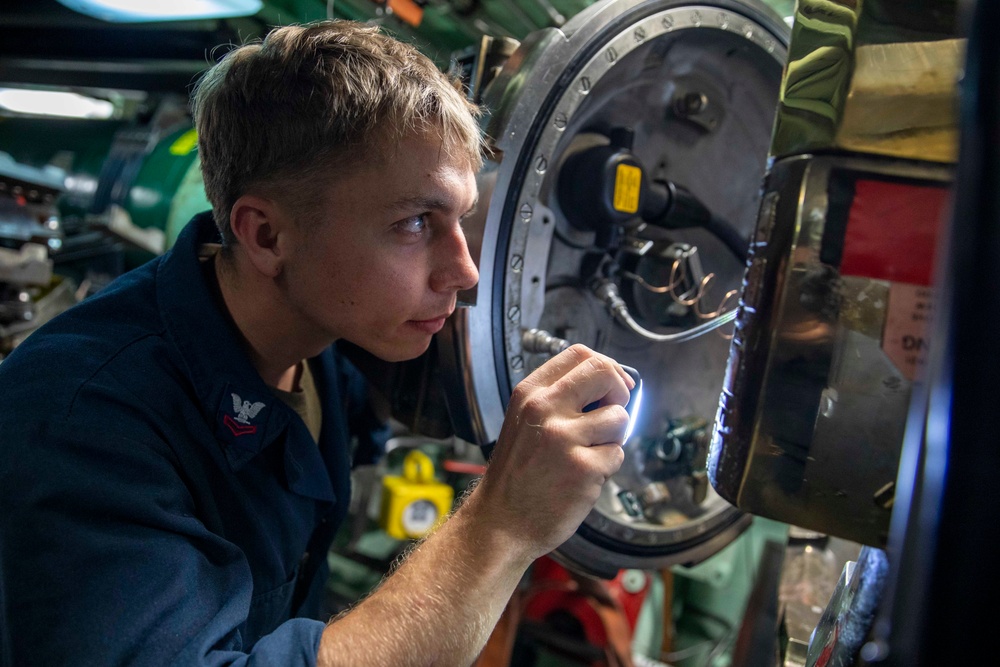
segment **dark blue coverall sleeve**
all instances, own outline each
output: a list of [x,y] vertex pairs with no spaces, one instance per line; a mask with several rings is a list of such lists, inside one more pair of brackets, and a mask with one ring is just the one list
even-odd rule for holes
[[314,440],[303,421],[265,386],[243,348],[242,339],[214,292],[213,272],[198,260],[200,244],[218,239],[211,213],[196,216],[167,254],[136,269],[41,327],[0,363],[0,666],[281,665],[295,667],[314,664],[323,628],[327,551],[348,508],[350,495],[348,408],[332,349],[310,361],[324,410],[320,440]]
[[0,589],[4,603],[0,613],[3,665],[183,665],[314,665],[324,622],[298,618],[285,621],[246,651],[245,624],[285,615],[293,581],[270,591],[253,592],[245,554],[227,539],[205,529],[171,448],[151,433],[139,440],[122,436],[123,429],[80,420],[58,418],[50,421],[33,420],[3,424],[3,455],[0,468]]

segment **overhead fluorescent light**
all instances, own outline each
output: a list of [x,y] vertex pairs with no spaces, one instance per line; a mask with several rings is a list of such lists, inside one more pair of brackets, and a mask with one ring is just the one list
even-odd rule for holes
[[58,91],[9,88],[0,88],[0,107],[14,113],[75,118],[98,119],[108,119],[114,115],[115,108],[112,102],[85,96],[77,93]]
[[63,5],[77,12],[110,22],[144,22],[220,18],[251,15],[261,10],[263,4],[261,0],[64,0],[57,0]]

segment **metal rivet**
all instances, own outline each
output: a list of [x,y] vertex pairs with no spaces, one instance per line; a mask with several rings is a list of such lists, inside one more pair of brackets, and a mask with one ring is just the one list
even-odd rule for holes
[[618,57],[617,51],[612,47],[605,52],[606,59],[612,63],[616,61]]
[[645,31],[641,26],[634,31],[634,37],[636,42],[640,42],[644,41],[647,35]]
[[511,269],[515,272],[520,272],[523,267],[523,257],[519,255],[515,255],[511,258],[510,265]]
[[520,310],[519,306],[514,306],[510,307],[507,313],[508,320],[514,321],[518,320],[520,316]]
[[670,16],[665,16],[661,22],[664,28],[668,30],[672,29],[674,25],[674,19]]
[[721,29],[725,30],[729,28],[728,16],[725,12],[720,12],[718,16],[718,21]]
[[579,82],[581,92],[585,94],[589,92],[591,88],[591,82],[589,77],[582,77]]
[[524,203],[520,209],[520,217],[524,222],[528,222],[531,218],[533,214],[533,210],[530,204]]
[[700,27],[703,21],[703,17],[700,11],[694,11],[692,15],[692,22],[695,27]]
[[524,365],[524,359],[520,356],[515,356],[510,360],[511,368],[515,371],[519,371],[523,369]]
[[563,129],[567,126],[568,119],[565,113],[560,112],[555,115],[553,121],[553,125],[558,129]]
[[543,156],[537,156],[535,163],[535,170],[540,174],[546,173],[547,165],[547,159]]

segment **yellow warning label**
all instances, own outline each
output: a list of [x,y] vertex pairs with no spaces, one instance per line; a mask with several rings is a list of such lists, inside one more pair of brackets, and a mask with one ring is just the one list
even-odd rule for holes
[[638,210],[642,173],[639,167],[626,164],[619,164],[617,168],[614,191],[613,208],[618,211],[626,213],[634,213]]
[[180,156],[187,155],[197,147],[197,135],[196,130],[192,128],[180,136],[173,142],[169,148],[169,152],[173,155]]

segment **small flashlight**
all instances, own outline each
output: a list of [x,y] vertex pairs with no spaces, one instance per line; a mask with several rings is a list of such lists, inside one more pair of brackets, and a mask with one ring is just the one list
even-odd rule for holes
[[[640,411],[642,396],[642,382],[641,377],[637,370],[631,367],[622,365],[622,369],[634,380],[634,386],[630,391],[629,399],[625,407],[629,417],[628,424],[625,433],[623,443],[627,443],[632,432]],[[595,409],[600,405],[598,400],[587,405],[583,408],[583,412],[588,412]]]
[[634,386],[630,391],[630,396],[625,408],[629,416],[628,424],[626,430],[623,443],[627,443],[631,435],[640,411],[642,398],[642,380],[640,375],[636,369],[628,366],[621,366],[626,373],[631,376],[634,381]]

